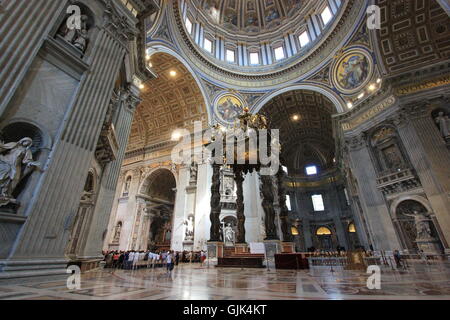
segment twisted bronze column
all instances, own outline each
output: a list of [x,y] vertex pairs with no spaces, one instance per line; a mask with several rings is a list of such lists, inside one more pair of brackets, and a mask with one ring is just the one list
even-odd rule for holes
[[211,208],[210,219],[211,223],[210,236],[210,242],[220,242],[220,220],[221,206],[220,183],[220,165],[216,164],[213,164],[213,171],[211,191]]
[[237,214],[238,226],[237,243],[241,244],[246,243],[245,234],[245,223],[244,204],[243,187],[243,183],[244,179],[242,170],[238,168],[234,171],[234,176],[237,187],[237,198],[236,202],[237,206]]

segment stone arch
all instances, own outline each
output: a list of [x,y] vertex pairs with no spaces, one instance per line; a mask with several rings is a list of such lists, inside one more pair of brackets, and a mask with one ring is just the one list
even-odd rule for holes
[[138,193],[142,195],[145,195],[148,188],[150,184],[155,177],[157,177],[158,173],[165,172],[169,172],[173,177],[175,182],[175,186],[178,186],[178,178],[176,173],[171,170],[171,168],[164,166],[156,168],[155,168],[151,170],[147,173],[144,176],[140,184],[138,189]]
[[341,97],[331,90],[323,86],[312,84],[302,83],[304,84],[296,84],[285,87],[272,92],[264,96],[256,105],[251,108],[251,113],[257,113],[269,102],[274,98],[284,93],[291,91],[303,90],[307,90],[316,92],[320,93],[329,99],[334,105],[337,113],[341,113],[349,111],[349,110],[344,101]]
[[390,212],[392,217],[394,217],[396,213],[397,207],[403,202],[409,200],[415,201],[421,204],[426,208],[429,213],[433,212],[432,208],[429,202],[425,197],[418,195],[405,195],[397,198],[393,201],[390,207]]

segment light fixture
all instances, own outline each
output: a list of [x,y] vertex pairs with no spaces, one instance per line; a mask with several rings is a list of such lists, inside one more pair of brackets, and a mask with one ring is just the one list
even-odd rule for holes
[[146,59],[147,61],[150,60],[151,56],[150,58],[150,55],[146,55]]
[[362,99],[365,95],[365,94],[363,91],[358,97],[358,99]]
[[151,69],[153,66],[154,65],[150,62],[149,61],[148,65]]
[[173,70],[170,71],[170,76],[173,77],[175,77],[177,74],[177,72]]
[[300,119],[299,115],[295,115],[291,118],[295,121],[298,121]]
[[347,105],[347,106],[349,109],[353,108],[353,103],[352,102],[348,102]]
[[141,90],[145,88],[144,84],[140,84],[139,87]]
[[382,81],[381,77],[380,79],[379,77],[376,82],[378,83],[376,84],[380,84]]
[[372,85],[369,85],[368,89],[371,91],[374,91],[376,88],[375,84],[370,84]]
[[178,141],[180,140],[182,136],[179,130],[174,130],[176,131],[173,131],[171,138],[172,141]]

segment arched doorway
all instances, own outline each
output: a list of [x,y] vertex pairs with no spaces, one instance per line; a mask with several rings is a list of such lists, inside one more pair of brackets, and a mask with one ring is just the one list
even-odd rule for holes
[[152,173],[147,178],[141,189],[141,193],[145,198],[145,210],[148,219],[147,228],[147,232],[143,235],[147,241],[147,249],[158,251],[169,250],[170,248],[173,231],[173,218],[175,199],[176,194],[175,190],[176,186],[176,181],[172,171],[165,169],[158,169]]
[[322,250],[328,251],[332,250],[334,246],[333,247],[332,233],[330,229],[326,227],[321,227],[317,229],[316,234],[316,235],[318,239],[319,249]]

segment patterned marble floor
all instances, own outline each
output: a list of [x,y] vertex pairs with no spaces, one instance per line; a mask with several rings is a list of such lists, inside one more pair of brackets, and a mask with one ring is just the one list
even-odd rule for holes
[[366,285],[368,275],[361,271],[332,270],[328,267],[319,268],[312,271],[300,271],[221,269],[196,265],[181,265],[176,268],[170,278],[163,269],[130,271],[118,270],[99,270],[82,275],[81,290],[68,290],[65,281],[30,281],[4,285],[0,281],[0,300],[287,300],[310,299],[316,300],[331,299],[371,299],[384,300],[411,299],[415,300],[438,299],[450,300],[450,266],[442,264],[430,266],[420,264],[411,266],[407,271],[396,271],[383,268],[381,280],[381,290],[369,290]]

